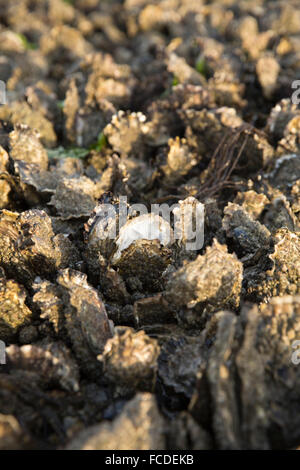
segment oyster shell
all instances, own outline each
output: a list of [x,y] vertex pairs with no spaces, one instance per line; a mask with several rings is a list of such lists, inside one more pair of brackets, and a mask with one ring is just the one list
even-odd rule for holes
[[97,54],[89,54],[84,62],[83,67],[88,69],[90,72],[87,83],[85,88],[86,98],[85,104],[89,106],[97,104],[101,106],[102,99],[106,99],[114,105],[122,107],[127,106],[132,93],[133,88],[135,81],[132,76],[130,68],[124,64],[117,64],[113,59],[111,55],[107,54],[95,53]]
[[[150,2],[146,0],[106,1],[92,0],[0,1],[0,197],[0,342],[7,341],[6,364],[0,364],[0,448],[60,449],[64,448],[143,449],[284,449],[300,447],[299,311],[300,155],[299,67],[300,61],[300,11],[297,0],[285,2],[170,0]],[[125,195],[128,203],[123,212],[119,204]],[[154,395],[139,394],[150,390]]]
[[122,251],[124,251],[134,243],[139,240],[159,240],[161,245],[166,246],[172,243],[173,239],[173,232],[168,222],[158,215],[150,213],[152,214],[145,214],[134,218],[128,221],[120,230],[119,235],[116,241],[117,249],[112,258],[112,263],[115,264],[120,260]]
[[242,261],[249,263],[251,259],[252,263],[269,250],[271,241],[271,235],[268,229],[263,225],[253,219],[243,208],[244,207],[229,202],[224,210],[223,227],[229,240],[232,240],[233,246],[239,257],[247,257],[242,259]]
[[14,125],[23,124],[27,126],[33,130],[35,129],[39,132],[41,141],[45,146],[50,147],[55,146],[57,139],[52,123],[44,116],[40,110],[34,110],[25,102],[17,102],[15,101],[11,103],[0,107],[0,119],[7,121]]
[[105,307],[96,290],[88,284],[86,275],[74,270],[68,269],[60,271],[57,278],[57,284],[52,284],[49,282],[36,278],[34,286],[35,294],[33,298],[34,303],[41,310],[41,318],[49,321],[52,325],[55,332],[59,335],[68,336],[72,346],[72,349],[81,367],[85,374],[99,375],[100,371],[99,364],[96,360],[96,355],[102,352],[106,342],[112,335],[113,331],[113,323],[108,319]]
[[7,280],[5,276],[2,268],[0,268],[0,337],[2,341],[9,342],[15,339],[16,335],[20,328],[27,324],[31,321],[33,315],[27,304],[26,306],[27,293],[23,286],[12,280]]
[[157,371],[157,361],[159,354],[159,347],[155,339],[151,339],[144,331],[135,332],[131,327],[116,327],[114,337],[109,339],[105,345],[102,355],[98,355],[98,360],[102,362],[105,375],[118,387],[125,390],[133,388],[144,391],[151,391],[154,389]]
[[163,170],[165,174],[166,182],[170,184],[174,184],[184,176],[188,174],[191,169],[198,163],[197,161],[196,154],[191,151],[188,146],[185,139],[181,139],[178,137],[175,139],[170,139],[168,143],[169,147],[166,164],[162,166],[162,170]]
[[3,173],[7,171],[9,166],[9,156],[6,150],[1,146],[0,147],[0,172]]
[[248,171],[256,171],[269,164],[274,159],[274,149],[269,143],[266,135],[254,129],[248,128],[237,113],[235,108],[225,107],[199,110],[188,109],[185,111],[181,111],[181,115],[187,125],[185,136],[189,144],[195,147],[198,153],[204,158],[209,160],[213,155],[219,142],[220,144],[226,132],[241,129],[245,124],[245,136],[247,136],[247,145],[245,145],[241,162],[247,164]]
[[280,65],[276,58],[268,54],[266,54],[261,56],[257,62],[256,67],[256,72],[265,97],[271,99],[278,85],[278,76],[280,72]]
[[[245,306],[240,318],[229,312],[219,312],[211,321],[206,330],[207,341],[212,341],[206,365],[199,374],[198,385],[190,405],[190,412],[201,425],[210,400],[214,401],[209,418],[219,448],[228,449],[258,449],[279,448],[283,445],[292,448],[299,438],[297,405],[299,392],[296,385],[299,381],[299,368],[290,362],[293,352],[292,343],[299,333],[299,295],[272,298],[269,303],[262,305],[260,309],[256,306]],[[290,404],[286,406],[287,396]],[[238,406],[242,413],[237,412]],[[252,387],[254,379],[256,386]]]
[[29,444],[30,440],[21,427],[19,423],[13,415],[5,414],[0,414],[0,450],[24,450],[30,447]]
[[112,117],[111,123],[107,125],[103,131],[114,151],[118,152],[123,157],[130,156],[140,158],[145,158],[145,139],[148,132],[148,126],[146,122],[146,116],[141,113],[135,113],[127,114],[123,111],[120,111]]
[[274,235],[274,252],[268,255],[268,259],[264,261],[264,268],[257,274],[257,268],[249,269],[249,272],[245,272],[245,277],[247,288],[247,294],[250,298],[263,300],[277,295],[296,294],[300,293],[300,237],[298,232],[290,232],[287,228],[283,228],[276,231]]
[[33,345],[27,345],[19,347],[15,345],[6,348],[7,366],[8,369],[19,370],[23,373],[29,372],[31,375],[34,374],[48,385],[54,385],[58,384],[64,389],[68,391],[75,392],[79,391],[79,372],[78,367],[71,355],[67,347],[62,343],[47,343],[36,343]]
[[70,60],[75,57],[85,57],[92,49],[91,45],[85,40],[81,33],[74,28],[64,24],[54,27],[49,33],[42,36],[40,45],[42,53],[46,56],[48,56],[49,60],[54,60],[62,53],[62,49],[67,53],[69,61]]
[[161,351],[158,360],[158,380],[157,387],[161,397],[161,401],[167,411],[178,411],[186,409],[192,396],[197,380],[197,374],[199,370],[205,362],[205,349],[202,338],[189,336],[182,334],[176,334],[164,339],[161,346]]
[[95,206],[96,194],[96,187],[94,182],[90,179],[84,176],[79,179],[77,178],[63,178],[58,184],[54,195],[53,195],[49,204],[54,206],[59,216],[64,219],[77,218],[88,216]]
[[242,206],[249,214],[251,216],[256,220],[260,217],[266,206],[268,205],[269,201],[268,197],[262,193],[257,193],[253,190],[242,192],[238,192],[234,202]]
[[[129,247],[123,250],[119,258],[112,260],[113,266],[118,269],[118,271],[129,287],[135,284],[138,290],[143,288],[151,292],[162,290],[164,282],[162,275],[172,260],[172,250],[167,247],[162,247],[160,242],[156,239],[152,240],[138,239],[130,244]],[[138,279],[137,283],[133,280]]]
[[85,429],[68,444],[67,450],[149,450],[162,449],[165,447],[164,428],[164,421],[159,412],[154,396],[149,393],[139,393],[130,401],[125,406],[120,416],[111,422],[104,422],[98,425]]
[[112,325],[109,321],[106,312],[105,307],[98,295],[97,291],[90,286],[87,282],[86,275],[69,269],[60,272],[57,281],[59,285],[65,288],[65,295],[69,297],[69,302],[65,304],[64,311],[66,327],[76,353],[80,356],[89,355],[90,353],[95,354],[102,352],[107,340],[112,336]]
[[214,240],[212,247],[208,247],[204,255],[200,255],[193,261],[187,262],[175,272],[171,274],[166,287],[166,298],[173,304],[179,307],[186,307],[200,312],[207,311],[215,311],[219,308],[223,308],[227,307],[237,309],[239,305],[242,282],[243,270],[242,264],[237,258],[235,254],[229,254],[226,247]]
[[183,411],[176,416],[170,423],[167,430],[167,448],[179,450],[185,450],[188,448],[192,450],[207,450],[212,449],[212,442],[209,433],[202,428],[193,418],[189,413]]
[[205,81],[204,77],[194,69],[188,65],[185,59],[176,55],[175,53],[171,53],[169,58],[167,62],[168,64],[168,68],[169,72],[173,73],[180,83],[187,83],[195,85],[202,85]]
[[14,130],[9,134],[10,144],[10,155],[13,160],[21,160],[27,163],[32,163],[38,166],[40,170],[47,170],[48,166],[48,156],[46,151],[41,143],[40,144],[39,138],[40,136],[38,132],[31,130],[28,126],[24,125],[16,125]]
[[283,156],[276,160],[274,169],[269,177],[271,184],[280,189],[286,190],[286,188],[292,186],[294,182],[300,178],[300,155],[296,154],[288,154]]
[[[116,110],[112,103],[104,98],[95,105],[92,100],[89,104],[84,104],[84,99],[81,92],[81,88],[80,84],[77,84],[75,78],[73,78],[70,83],[66,94],[66,98],[64,104],[63,111],[65,118],[65,133],[69,142],[86,148],[94,144],[97,139],[99,134],[103,129],[111,120],[112,116],[116,113]],[[90,102],[90,96],[86,99]],[[86,88],[90,88],[88,84]]]
[[55,235],[52,226],[52,220],[44,211],[33,209],[34,210],[25,211],[20,214],[3,210],[0,216],[0,262],[8,274],[25,283],[33,280],[35,276],[44,275],[47,277],[53,275],[57,269],[72,265],[78,261],[78,253],[75,247],[71,243],[68,238],[61,234]]

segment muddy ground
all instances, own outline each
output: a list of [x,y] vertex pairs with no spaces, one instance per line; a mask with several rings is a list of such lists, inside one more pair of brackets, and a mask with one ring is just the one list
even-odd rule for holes
[[[129,0],[0,0],[0,441],[0,449],[291,449],[300,446],[300,149],[300,110],[298,104],[300,72],[300,8],[298,0],[281,1]],[[204,242],[192,250],[185,230],[176,238],[176,216],[189,207],[193,229],[198,215],[203,213]],[[121,227],[120,199],[126,197],[128,211],[135,204],[143,204],[149,211],[152,204],[178,205],[169,221],[157,215],[158,229],[151,233],[154,217],[131,210]]]

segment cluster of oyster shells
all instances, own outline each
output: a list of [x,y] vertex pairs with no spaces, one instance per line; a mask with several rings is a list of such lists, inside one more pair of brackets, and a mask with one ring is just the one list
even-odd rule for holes
[[[148,2],[144,0],[100,2],[96,0],[69,2],[62,0],[23,1],[0,3],[0,78],[6,82],[7,101],[0,105],[0,369],[0,449],[251,449],[288,449],[300,447],[300,373],[298,351],[300,331],[300,113],[291,96],[291,83],[299,69],[300,10],[297,0],[272,2],[184,1]],[[150,211],[152,204],[165,204],[165,212]]]

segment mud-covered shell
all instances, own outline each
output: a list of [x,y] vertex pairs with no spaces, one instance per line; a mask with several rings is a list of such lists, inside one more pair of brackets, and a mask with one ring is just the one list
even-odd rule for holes
[[29,444],[30,440],[28,435],[26,435],[24,431],[20,425],[18,421],[13,415],[7,414],[0,414],[0,450],[26,450],[27,445],[29,449]]
[[292,232],[285,228],[281,228],[274,233],[274,245],[273,252],[268,255],[268,263],[265,263],[265,272],[264,270],[258,274],[256,269],[251,270],[245,274],[247,289],[247,295],[252,298],[264,300],[274,296],[291,294],[292,295],[299,294],[300,290],[300,241],[299,232]]
[[276,187],[285,191],[287,187],[291,187],[296,180],[300,179],[300,155],[296,154],[286,154],[276,160],[274,169],[269,176],[269,179],[272,185]]
[[280,191],[275,191],[278,192],[278,196],[273,198],[271,202],[267,207],[262,219],[267,228],[273,233],[277,230],[281,228],[287,228],[292,231],[299,231],[300,226],[295,213],[293,212],[293,208],[288,200]]
[[144,325],[163,324],[168,323],[175,323],[175,312],[173,306],[169,305],[164,298],[162,294],[158,294],[152,297],[148,297],[138,300],[134,303],[133,312],[134,317],[136,326],[140,327]]
[[18,331],[25,325],[29,324],[33,316],[31,311],[26,304],[27,297],[27,293],[23,286],[12,280],[7,280],[1,267],[0,269],[0,337],[2,341],[6,341],[8,342],[15,339]]
[[[119,272],[123,279],[135,290],[134,285],[136,285],[136,289],[141,291],[145,289],[151,292],[161,291],[163,287],[163,280],[162,275],[165,270],[172,261],[173,251],[168,247],[163,247],[158,240],[153,240],[139,239],[135,241],[127,248],[122,251],[120,258],[113,260],[113,266],[118,269]],[[137,283],[133,280],[137,279]]]
[[202,311],[204,307],[210,310],[214,310],[221,308],[230,307],[234,309],[239,306],[243,271],[242,263],[237,258],[235,254],[229,254],[226,247],[214,240],[212,247],[208,247],[204,255],[200,255],[193,261],[187,262],[180,268],[171,275],[166,287],[166,296],[168,300],[178,306],[192,308],[198,305]]
[[177,136],[176,139],[170,139],[168,143],[169,148],[168,151],[166,164],[161,167],[165,175],[166,183],[173,184],[189,173],[189,172],[198,162],[196,153],[189,149],[187,144],[186,139],[181,139]]
[[248,255],[248,263],[250,260],[249,254],[256,259],[269,249],[271,241],[271,235],[268,229],[263,225],[251,217],[251,215],[246,212],[243,207],[229,202],[224,210],[223,227],[228,238],[231,239],[234,245],[235,249],[239,256],[243,256]]
[[26,211],[20,214],[3,210],[0,215],[0,261],[7,273],[21,282],[25,282],[32,281],[35,277],[40,275],[51,276],[57,268],[63,268],[69,265],[72,265],[78,261],[78,253],[75,247],[71,243],[68,238],[61,234],[55,235],[52,225],[52,219],[43,211],[35,209]]
[[198,371],[205,361],[203,342],[201,336],[193,337],[186,335],[171,335],[164,340],[161,346],[161,353],[158,360],[158,386],[160,390],[164,405],[169,409],[173,411],[178,411],[185,408],[190,400],[196,383]]
[[102,355],[98,355],[98,360],[102,362],[106,377],[108,378],[119,387],[127,389],[135,389],[151,391],[154,388],[157,370],[157,361],[160,350],[156,340],[146,335],[144,331],[135,332],[132,328],[126,327],[116,327],[114,336],[107,341]]
[[85,217],[89,215],[95,206],[96,196],[96,184],[90,179],[84,176],[79,179],[77,178],[64,178],[59,182],[54,195],[53,195],[49,204],[54,206],[59,216],[65,219]]
[[121,413],[113,422],[106,421],[98,425],[92,426],[84,430],[69,443],[67,447],[68,450],[156,450],[165,448],[165,435],[164,437],[165,425],[164,420],[159,411],[156,401],[155,396],[149,393],[139,393],[126,404]]
[[[32,129],[35,129],[39,132],[40,136],[41,143],[47,147],[51,147],[55,146],[57,139],[52,122],[51,122],[44,116],[42,111],[33,109],[25,102],[14,101],[6,105],[0,106],[0,119],[2,119],[9,122],[13,125],[17,125],[21,123],[27,126]],[[27,143],[30,145],[30,142]]]
[[34,374],[47,385],[54,386],[58,384],[64,389],[68,391],[75,392],[79,391],[79,370],[67,347],[62,343],[45,343],[37,343],[33,345],[25,345],[20,347],[12,345],[6,349],[7,367],[14,370],[28,371],[29,373]]
[[254,219],[258,219],[269,202],[268,198],[265,194],[261,193],[257,193],[253,190],[242,192],[238,192],[238,193],[234,201],[237,204],[241,205]]
[[146,120],[146,116],[139,112],[135,113],[127,114],[123,111],[119,111],[112,119],[110,124],[107,125],[103,131],[114,151],[118,152],[124,157],[128,156],[140,158],[145,158],[145,140],[149,129]]
[[21,160],[28,163],[32,163],[38,166],[40,170],[47,170],[48,166],[48,156],[46,150],[40,142],[39,138],[40,136],[38,132],[30,129],[27,125],[16,125],[14,131],[11,132],[9,136],[10,142],[10,155],[13,160]]
[[[69,297],[69,304],[65,309],[65,314],[67,318],[67,327],[72,341],[76,344],[76,336],[81,336],[83,340],[87,343],[91,351],[95,354],[102,352],[106,342],[112,335],[112,325],[108,319],[104,304],[100,298],[97,291],[88,284],[86,275],[70,269],[61,270],[57,279],[58,284],[66,289],[66,293]],[[74,330],[74,336],[71,334]]]
[[177,415],[175,419],[172,420],[167,430],[167,439],[171,448],[178,450],[184,450],[188,448],[192,450],[208,450],[213,448],[211,438],[208,432],[196,422],[190,414],[185,411],[183,411]]
[[[205,423],[207,406],[213,401],[212,413],[209,417],[219,448],[226,449],[267,449],[276,447],[279,430],[281,441],[290,449],[299,439],[299,386],[300,376],[298,364],[299,356],[299,344],[295,340],[299,339],[299,296],[273,297],[267,304],[251,306],[244,305],[239,318],[230,312],[219,312],[209,323],[204,334],[210,343],[210,353],[207,357],[207,363],[198,374],[198,383],[190,405],[190,411],[199,424]],[[291,408],[286,406],[287,399],[294,403]],[[237,414],[237,409],[243,410],[241,414]],[[257,384],[253,388],[253,381]]]

